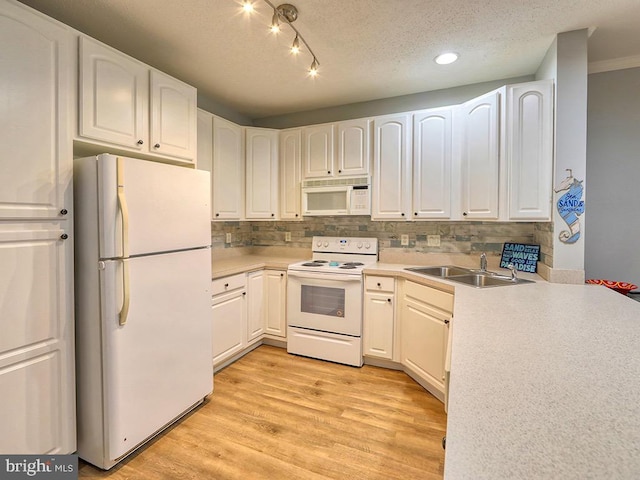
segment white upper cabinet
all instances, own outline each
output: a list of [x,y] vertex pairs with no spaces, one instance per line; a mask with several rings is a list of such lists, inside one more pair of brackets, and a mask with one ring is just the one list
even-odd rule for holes
[[462,130],[461,137],[462,213],[464,219],[470,220],[479,219],[498,219],[499,193],[499,122],[500,92],[496,90],[465,103],[459,107],[460,121]]
[[153,159],[172,158],[192,163],[196,155],[197,114],[196,109],[196,89],[174,78],[152,69],[146,65],[116,50],[88,37],[81,36],[79,40],[79,114],[78,139],[86,143],[107,147],[113,146],[125,152],[130,152]]
[[86,138],[108,142],[128,148],[143,151],[148,150],[148,101],[149,71],[146,66],[135,60],[86,37],[80,37],[79,42],[80,68],[80,85],[79,135]]
[[243,129],[242,127],[214,115],[213,119],[212,194],[213,198],[212,211],[214,220],[239,220],[243,218],[244,206],[244,185],[245,181],[244,166]]
[[279,135],[280,139],[279,153],[280,161],[280,216],[282,220],[301,220],[301,190],[300,186],[301,178],[301,151],[302,129],[297,129],[282,130]]
[[304,179],[332,178],[343,176],[360,176],[369,174],[371,160],[370,156],[371,120],[366,118],[330,124],[315,125],[303,128],[303,173]]
[[412,214],[414,219],[447,219],[451,217],[452,171],[452,107],[446,107],[416,112],[413,116],[413,210]]
[[372,220],[410,219],[411,187],[411,167],[410,163],[411,145],[411,114],[400,114],[373,118],[374,138],[372,197]]
[[264,128],[245,128],[246,151],[246,202],[245,219],[278,219],[278,131]]
[[303,153],[304,179],[331,177],[333,174],[334,158],[334,142],[335,128],[333,124],[311,126],[303,128]]
[[70,125],[71,102],[73,35],[59,25],[34,14],[25,7],[3,3],[0,13],[0,113],[3,122],[0,131],[0,147],[2,151],[0,159],[0,219],[64,219],[67,211],[71,211],[71,206],[65,200],[65,193],[70,187],[72,171],[72,149]]
[[367,118],[341,122],[337,123],[337,169],[333,169],[333,173],[337,176],[350,176],[367,175],[369,174],[371,158],[370,156],[371,120]]
[[150,119],[150,143],[151,151],[158,154],[190,160],[195,159],[197,147],[196,143],[197,131],[197,94],[196,89],[176,79],[158,71],[151,71],[150,106],[151,110]]
[[553,154],[553,81],[538,81],[507,86],[506,90],[504,155],[507,167],[508,191],[508,220],[551,220],[552,194]]

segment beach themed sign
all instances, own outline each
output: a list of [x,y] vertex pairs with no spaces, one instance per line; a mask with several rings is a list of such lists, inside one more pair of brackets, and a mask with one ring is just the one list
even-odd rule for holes
[[568,230],[561,230],[559,234],[559,240],[564,243],[569,244],[574,244],[580,237],[580,221],[579,216],[583,214],[585,210],[584,200],[582,200],[583,190],[583,180],[578,180],[573,177],[571,169],[567,169],[568,175],[555,189],[555,193],[566,192],[557,200],[557,210],[567,225]]
[[537,264],[539,257],[540,249],[540,245],[536,245],[512,243],[504,243],[500,264],[500,268],[507,268],[508,264],[513,264],[515,268],[519,271],[535,273],[537,269]]

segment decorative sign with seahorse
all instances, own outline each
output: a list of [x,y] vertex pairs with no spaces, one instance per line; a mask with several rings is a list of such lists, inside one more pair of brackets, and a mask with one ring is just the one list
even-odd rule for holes
[[568,226],[569,230],[562,230],[559,234],[560,241],[567,244],[574,244],[580,237],[580,221],[579,216],[583,214],[585,209],[584,200],[582,200],[583,190],[583,180],[578,180],[573,177],[571,169],[567,169],[568,175],[555,189],[556,194],[557,193],[567,190],[557,201],[557,208],[558,212]]

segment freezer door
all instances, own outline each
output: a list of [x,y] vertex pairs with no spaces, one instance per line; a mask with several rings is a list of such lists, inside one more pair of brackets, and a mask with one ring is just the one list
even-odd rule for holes
[[100,237],[100,258],[104,259],[138,255],[156,252],[165,252],[211,244],[210,221],[210,176],[208,172],[154,162],[104,154],[97,156],[99,233]]
[[210,249],[199,249],[187,251],[129,259],[130,308],[126,324],[120,325],[119,313],[122,303],[122,260],[106,261],[100,277],[103,342],[103,390],[106,460],[115,460],[128,452],[213,391],[213,380],[211,328]]

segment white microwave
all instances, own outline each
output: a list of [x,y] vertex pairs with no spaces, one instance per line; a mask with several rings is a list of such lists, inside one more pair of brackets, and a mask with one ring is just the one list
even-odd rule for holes
[[368,176],[355,178],[316,180],[309,180],[302,183],[302,216],[367,215],[371,215],[371,190]]

